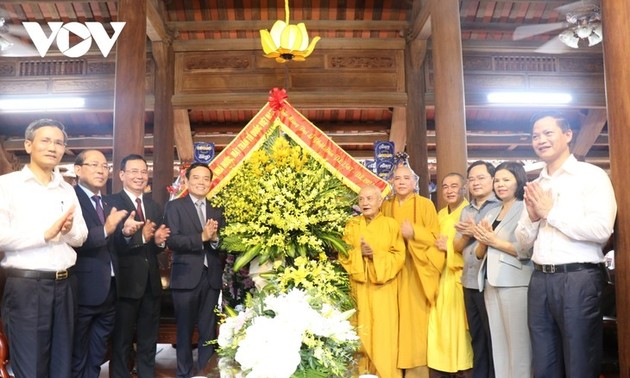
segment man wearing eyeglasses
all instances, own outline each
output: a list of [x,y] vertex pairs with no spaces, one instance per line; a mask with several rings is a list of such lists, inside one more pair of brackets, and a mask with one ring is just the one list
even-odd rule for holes
[[12,368],[15,378],[50,377],[71,377],[72,348],[75,300],[69,270],[75,264],[76,254],[72,247],[80,247],[86,239],[87,230],[75,192],[55,169],[63,157],[67,136],[62,123],[49,119],[42,119],[33,122],[26,128],[24,146],[31,159],[21,171],[0,176],[0,249],[4,254],[1,264],[7,276],[2,305],[2,317],[9,343]]
[[117,297],[115,322],[112,340],[112,357],[109,368],[113,377],[131,377],[127,364],[131,351],[134,333],[137,337],[137,372],[139,378],[151,378],[155,376],[154,372],[157,337],[159,332],[160,300],[162,289],[157,254],[161,252],[170,233],[169,229],[162,223],[162,207],[144,193],[149,179],[147,163],[141,155],[131,154],[122,159],[119,175],[124,189],[108,198],[109,205],[129,212],[128,219],[130,223],[141,226],[136,230],[119,224],[114,235],[114,241],[119,267],[117,274]]
[[[74,270],[77,287],[78,310],[76,316],[73,352],[72,377],[98,378],[107,349],[107,343],[114,326],[116,287],[114,280],[115,274],[118,270],[116,255],[112,250],[111,236],[118,225],[128,214],[127,210],[118,210],[103,200],[101,191],[107,183],[109,172],[109,166],[102,152],[95,150],[84,150],[76,156],[74,169],[79,182],[75,189],[88,230],[87,241],[79,248],[75,248],[77,252],[77,260]],[[140,227],[129,217],[126,225],[130,234],[135,227]]]

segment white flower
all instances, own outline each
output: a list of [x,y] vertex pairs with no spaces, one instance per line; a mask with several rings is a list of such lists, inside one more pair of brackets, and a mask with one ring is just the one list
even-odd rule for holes
[[290,377],[296,370],[300,362],[301,335],[286,329],[282,323],[276,318],[270,318],[262,316],[255,317],[247,329],[245,337],[239,344],[235,359],[241,366],[242,370],[246,372],[246,377],[257,378],[279,378]]
[[[355,310],[351,310],[341,313],[334,304],[326,302],[327,295],[320,292],[295,287],[286,292],[262,292],[249,303],[245,311],[227,319],[221,328],[219,338],[219,355],[233,358],[234,363],[239,365],[246,378],[288,378],[295,374],[298,368],[306,366],[328,376],[347,376],[354,365],[352,359],[359,345],[358,336],[348,320]],[[229,365],[221,368],[222,372],[230,369]]]
[[239,312],[237,316],[227,318],[224,323],[220,325],[219,335],[217,339],[218,345],[223,348],[232,344],[234,335],[238,334],[238,333],[246,322],[254,315],[253,311],[250,308],[245,311]]

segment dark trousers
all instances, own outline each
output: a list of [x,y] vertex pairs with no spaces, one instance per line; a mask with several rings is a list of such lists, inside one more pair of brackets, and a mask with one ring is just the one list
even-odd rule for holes
[[131,377],[127,364],[130,356],[134,334],[136,335],[137,350],[136,354],[138,378],[154,378],[156,347],[159,330],[160,304],[160,297],[154,297],[148,283],[144,295],[140,299],[118,298],[116,305],[116,312],[114,330],[112,336],[112,358],[110,362],[110,369],[112,377],[116,378]]
[[67,378],[71,376],[72,345],[74,326],[75,301],[70,280],[35,279],[27,278],[8,277],[5,285],[2,307],[2,315],[8,340],[11,357],[11,367],[16,378]]
[[197,372],[203,372],[207,365],[210,358],[214,352],[214,344],[207,345],[209,341],[216,339],[216,325],[217,319],[215,311],[219,296],[219,290],[211,289],[208,284],[207,271],[204,271],[199,284],[193,290],[172,289],[172,294],[175,313],[177,332],[176,338],[177,342],[177,378],[188,378],[193,375],[192,338],[195,324],[197,324],[199,336]]
[[77,378],[98,378],[100,373],[100,367],[104,361],[107,350],[107,342],[114,328],[115,310],[115,283],[112,281],[109,292],[106,299],[102,304],[94,306],[79,305],[76,318],[73,350],[72,377]]
[[467,318],[472,341],[473,357],[473,378],[494,378],[494,368],[492,354],[492,348],[490,331],[487,313],[484,298],[484,293],[476,289],[472,289],[464,288],[464,298]]
[[600,308],[603,279],[602,272],[598,269],[586,269],[581,271],[548,274],[537,271],[533,273],[528,292],[528,320],[533,353],[534,374],[536,378],[559,378],[563,377],[580,378],[589,378],[598,377],[601,367],[603,322]]

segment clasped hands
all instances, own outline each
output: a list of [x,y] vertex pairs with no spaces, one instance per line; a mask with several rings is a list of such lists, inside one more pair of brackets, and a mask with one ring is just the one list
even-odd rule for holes
[[461,234],[469,238],[473,238],[482,243],[486,245],[492,245],[496,241],[496,237],[493,231],[492,226],[488,220],[484,219],[477,224],[472,217],[467,219],[459,222],[455,225],[456,230]]
[[76,204],[72,204],[62,215],[62,216],[53,223],[50,228],[46,230],[44,234],[44,238],[46,242],[56,238],[61,235],[66,235],[72,229]]
[[474,226],[473,233],[473,237],[479,242],[489,246],[493,246],[496,240],[496,236],[489,221],[484,219]]
[[218,223],[216,220],[212,219],[208,219],[203,227],[202,232],[202,241],[205,242],[209,241],[216,242],[218,239]]
[[365,241],[363,237],[361,237],[361,241],[360,243],[362,256],[371,259],[373,258],[373,250],[371,246]]
[[142,228],[143,239],[145,242],[153,239],[156,245],[163,245],[170,235],[170,229],[163,224],[156,228],[157,224],[149,219],[144,222],[134,220],[136,211],[132,211],[124,222],[122,232],[124,237],[132,237],[138,230]]
[[536,222],[542,219],[546,219],[554,204],[553,194],[551,190],[544,190],[538,182],[528,182],[524,188],[524,201],[529,217],[532,222]]

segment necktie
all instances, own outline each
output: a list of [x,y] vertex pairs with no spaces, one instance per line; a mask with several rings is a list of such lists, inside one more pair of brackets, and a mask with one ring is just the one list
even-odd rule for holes
[[144,223],[145,219],[142,209],[142,201],[140,198],[136,198],[137,207],[136,208],[136,213],[140,221]]
[[[204,200],[200,200],[196,202],[196,205],[199,219],[203,228],[205,225],[206,221],[203,209],[203,206],[205,206],[205,202]],[[204,253],[204,267],[208,267],[207,257]]]
[[94,195],[90,198],[95,202],[95,207],[97,215],[102,225],[104,225],[105,221],[104,211],[102,206],[101,203],[101,197],[98,195]]
[[203,200],[200,200],[196,202],[196,205],[199,219],[203,228],[206,222],[204,213],[202,205],[203,207],[205,204]]

